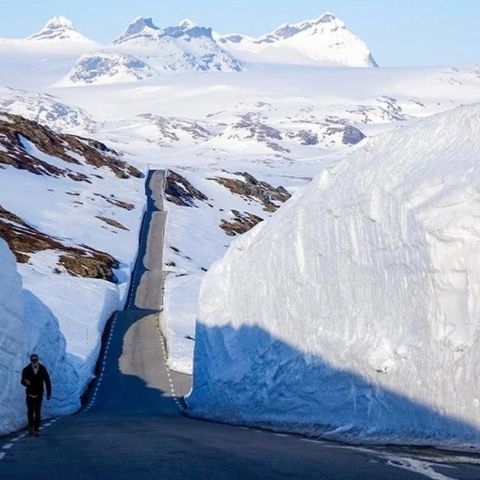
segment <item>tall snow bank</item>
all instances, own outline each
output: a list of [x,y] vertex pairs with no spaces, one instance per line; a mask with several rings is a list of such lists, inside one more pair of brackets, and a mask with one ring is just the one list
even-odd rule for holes
[[363,148],[356,149],[344,163],[330,166],[270,219],[233,243],[226,256],[209,271],[202,286],[196,337],[193,390],[187,402],[194,414],[228,421],[265,424],[310,434],[369,441],[480,445],[480,204],[480,105],[473,105],[432,117],[369,140]]
[[24,388],[20,384],[21,370],[28,362],[30,352],[36,352],[51,374],[53,386],[53,395],[50,402],[45,402],[44,413],[48,415],[70,413],[80,406],[76,392],[77,384],[75,372],[65,352],[65,340],[59,329],[57,321],[50,311],[29,290],[22,290],[21,278],[16,270],[15,259],[5,242],[0,238],[0,383],[2,387],[0,391],[0,434],[5,434],[21,427],[26,424],[26,412]]

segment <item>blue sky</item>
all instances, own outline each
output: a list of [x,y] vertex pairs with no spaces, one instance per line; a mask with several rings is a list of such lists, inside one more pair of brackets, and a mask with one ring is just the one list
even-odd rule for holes
[[118,35],[133,18],[140,15],[152,17],[157,25],[164,26],[177,23],[184,18],[189,18],[199,24],[210,26],[221,33],[238,32],[257,36],[270,31],[282,23],[291,23],[320,16],[324,11],[329,10],[343,20],[351,30],[366,42],[379,63],[384,66],[461,64],[480,61],[480,0],[247,0],[31,0],[0,0],[0,37],[23,37],[39,30],[51,16],[64,15],[73,21],[76,29],[89,37],[102,42],[108,42]]

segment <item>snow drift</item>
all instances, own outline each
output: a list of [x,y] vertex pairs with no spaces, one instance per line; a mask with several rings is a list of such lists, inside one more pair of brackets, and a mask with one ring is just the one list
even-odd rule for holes
[[3,387],[0,391],[0,434],[8,433],[23,426],[26,420],[26,409],[23,388],[20,384],[21,370],[28,362],[29,354],[34,351],[39,354],[42,363],[46,365],[52,377],[53,389],[52,400],[44,405],[44,413],[48,415],[71,413],[79,407],[79,394],[75,371],[65,353],[65,340],[58,327],[58,323],[49,310],[29,290],[22,290],[22,282],[15,265],[15,259],[4,240],[0,239],[0,310],[2,317],[0,324],[0,383]]
[[234,242],[223,259],[209,270],[202,286],[196,336],[193,390],[187,402],[194,415],[244,423],[256,423],[310,434],[366,441],[428,443],[448,445],[480,445],[480,382],[478,374],[480,351],[480,105],[473,105],[431,117],[368,140],[362,148],[356,147],[345,162],[330,165],[268,221]]

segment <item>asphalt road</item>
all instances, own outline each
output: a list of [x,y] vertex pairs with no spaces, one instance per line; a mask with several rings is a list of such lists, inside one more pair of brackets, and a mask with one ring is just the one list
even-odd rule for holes
[[407,479],[480,479],[480,466],[475,464],[477,457],[458,456],[427,450],[358,448],[299,437],[196,420],[183,415],[181,397],[190,390],[191,377],[168,371],[165,360],[166,348],[159,321],[163,286],[162,251],[165,215],[162,211],[163,172],[152,172],[147,181],[148,204],[142,228],[138,257],[125,310],[116,314],[105,333],[96,384],[91,388],[85,410],[75,415],[47,421],[38,439],[25,436],[22,432],[0,439],[0,476],[1,480],[152,479],[341,479],[384,480]]

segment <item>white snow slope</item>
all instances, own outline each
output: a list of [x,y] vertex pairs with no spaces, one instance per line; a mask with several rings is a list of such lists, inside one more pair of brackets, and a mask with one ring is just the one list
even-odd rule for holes
[[237,58],[247,62],[258,63],[274,63],[348,66],[353,67],[376,67],[377,64],[367,46],[362,40],[350,32],[342,21],[329,12],[327,12],[317,19],[306,21],[295,24],[286,24],[279,27],[273,32],[256,39],[239,34],[219,35],[215,36],[219,44]]
[[480,361],[480,138],[480,104],[436,115],[370,139],[352,151],[346,161],[332,164],[270,219],[233,243],[223,260],[210,269],[202,286],[196,337],[193,391],[187,402],[196,415],[231,421],[265,424],[288,430],[353,440],[480,446],[480,410],[478,365]]
[[70,358],[65,352],[65,340],[59,329],[58,322],[49,310],[29,290],[22,290],[22,281],[16,270],[15,259],[4,240],[0,239],[0,310],[2,314],[2,321],[0,325],[0,382],[2,386],[0,393],[0,434],[5,434],[25,425],[26,411],[23,388],[20,384],[21,370],[28,362],[29,353],[35,352],[40,355],[41,362],[50,370],[53,386],[53,395],[51,401],[45,403],[45,411],[46,415],[71,413],[79,407],[79,395],[75,373]]

